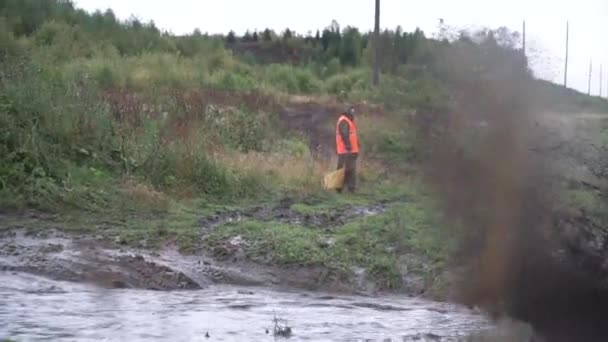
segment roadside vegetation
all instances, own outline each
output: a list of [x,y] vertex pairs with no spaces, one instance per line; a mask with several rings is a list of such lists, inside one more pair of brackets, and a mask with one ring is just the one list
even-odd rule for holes
[[[6,0],[0,6],[0,211],[26,214],[31,208],[41,212],[60,229],[100,235],[117,243],[149,248],[175,242],[184,252],[194,252],[199,248],[213,248],[238,235],[249,242],[244,250],[251,259],[283,265],[322,265],[346,274],[355,266],[365,267],[384,289],[399,289],[401,256],[413,252],[431,261],[422,273],[433,276],[446,258],[451,245],[439,237],[440,216],[431,191],[422,185],[420,164],[429,150],[435,122],[444,120],[458,94],[454,84],[463,74],[478,75],[486,63],[485,51],[511,56],[520,54],[515,45],[517,36],[504,30],[486,32],[475,41],[466,35],[455,41],[430,39],[421,31],[387,30],[381,34],[382,82],[378,88],[371,87],[369,34],[334,23],[316,35],[302,36],[287,29],[281,33],[269,31],[211,36],[198,32],[178,37],[134,18],[123,23],[110,10],[91,14],[75,8],[70,1]],[[322,175],[335,166],[331,155],[317,151],[320,144],[331,151],[334,117],[300,130],[290,126],[286,107],[312,105],[336,114],[347,102],[358,107],[364,153],[361,158],[360,193],[352,196],[329,195],[321,188]],[[389,210],[377,216],[356,219],[342,226],[326,230],[252,219],[224,224],[207,236],[201,236],[199,218],[224,211],[278,201],[284,198],[293,198],[293,212],[317,214],[348,206],[390,202]],[[470,59],[469,69],[452,70],[447,56],[464,51],[478,59]],[[1,229],[24,226],[41,230],[39,223],[22,215]],[[581,105],[606,110],[606,101],[573,95]],[[561,97],[562,91],[538,81],[537,88],[545,90],[548,101]],[[519,68],[527,73],[527,61],[521,56]],[[313,142],[311,135],[329,138]]]

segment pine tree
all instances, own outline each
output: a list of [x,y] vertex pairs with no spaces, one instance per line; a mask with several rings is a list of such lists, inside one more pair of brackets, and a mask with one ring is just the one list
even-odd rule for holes
[[251,42],[253,39],[251,34],[248,29],[242,39],[243,42]]
[[236,36],[235,32],[231,30],[228,34],[226,39],[227,43],[231,44],[236,43]]
[[263,40],[267,42],[273,41],[272,40],[272,35],[271,31],[267,28],[266,28],[263,33]]
[[293,34],[291,30],[288,28],[287,27],[283,34],[283,40],[287,41],[288,40],[293,38]]

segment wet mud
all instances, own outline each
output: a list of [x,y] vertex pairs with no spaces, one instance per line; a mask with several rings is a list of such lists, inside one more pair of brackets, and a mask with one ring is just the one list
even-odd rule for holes
[[365,206],[352,206],[337,208],[326,211],[310,213],[301,213],[290,208],[295,203],[290,199],[285,199],[273,206],[259,206],[242,210],[238,210],[222,212],[217,212],[213,215],[203,217],[198,221],[203,233],[212,231],[223,224],[248,220],[269,221],[300,226],[308,228],[326,229],[330,230],[343,225],[355,219],[382,214],[388,210],[391,204],[388,200],[373,205]]

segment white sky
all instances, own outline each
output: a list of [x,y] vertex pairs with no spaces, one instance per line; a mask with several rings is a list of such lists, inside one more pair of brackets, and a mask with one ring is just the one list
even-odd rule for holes
[[[527,23],[529,55],[541,54],[541,58],[533,58],[534,68],[538,76],[559,83],[563,82],[563,59],[565,51],[565,21],[570,21],[570,41],[569,86],[587,93],[589,62],[593,58],[592,94],[599,94],[599,63],[604,65],[603,97],[608,93],[608,0],[505,0],[501,1],[479,0],[381,0],[381,27],[394,28],[400,24],[407,32],[420,26],[428,36],[435,32],[439,18],[443,18],[446,24],[459,27],[504,26],[520,31],[524,18]],[[178,34],[189,33],[198,27],[202,32],[215,33],[226,33],[231,30],[240,34],[248,30],[270,28],[279,32],[288,27],[300,33],[314,32],[327,26],[335,19],[343,26],[352,25],[366,31],[373,27],[374,0],[143,0],[75,0],[77,6],[89,11],[111,8],[119,18],[126,19],[133,15],[145,21],[153,20],[159,28]]]

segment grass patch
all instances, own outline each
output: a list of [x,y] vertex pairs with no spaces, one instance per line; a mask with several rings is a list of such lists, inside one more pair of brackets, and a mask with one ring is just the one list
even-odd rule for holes
[[569,190],[565,191],[565,199],[567,204],[569,205],[589,211],[594,211],[598,210],[601,204],[601,199],[594,192],[586,190],[576,189],[578,190]]
[[420,255],[434,266],[422,267],[415,271],[430,273],[434,267],[443,263],[446,259],[449,245],[442,241],[435,216],[424,203],[398,203],[385,213],[377,216],[362,218],[330,231],[271,222],[263,222],[252,220],[226,224],[222,226],[205,239],[205,244],[212,249],[216,248],[236,237],[240,237],[245,241],[243,247],[247,256],[254,260],[263,260],[269,263],[287,266],[305,266],[320,265],[339,272],[346,275],[350,273],[353,267],[364,267],[379,286],[384,289],[398,289],[401,283],[400,256],[412,253]]
[[300,214],[318,214],[331,212],[332,210],[341,209],[349,207],[366,207],[384,203],[401,202],[417,198],[422,195],[424,196],[423,187],[419,182],[409,178],[394,177],[400,180],[388,179],[365,179],[360,182],[358,191],[354,194],[330,192],[325,191],[316,193],[300,198],[298,202],[293,204],[290,209]]

